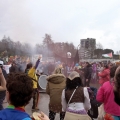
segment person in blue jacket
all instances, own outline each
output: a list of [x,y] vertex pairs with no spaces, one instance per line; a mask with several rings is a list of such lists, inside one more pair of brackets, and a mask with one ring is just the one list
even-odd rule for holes
[[7,100],[9,104],[9,106],[5,109],[0,111],[0,120],[31,120],[30,116],[25,112],[25,107],[29,102],[32,97],[33,89],[33,84],[32,80],[29,76],[24,73],[12,73],[8,75],[7,80],[7,84],[6,86],[7,90],[6,94]]

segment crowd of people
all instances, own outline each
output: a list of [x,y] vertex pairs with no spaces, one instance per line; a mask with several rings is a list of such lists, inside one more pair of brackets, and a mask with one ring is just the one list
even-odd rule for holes
[[[45,62],[41,63],[41,57],[39,57],[34,66],[31,62],[27,63],[17,63],[14,61],[9,69],[9,74],[5,71],[2,60],[0,63],[0,120],[27,120],[36,119],[33,117],[32,119],[25,111],[25,107],[33,97],[32,110],[33,112],[37,111],[38,113],[39,109],[38,107],[39,101],[39,96],[38,81],[40,74],[44,74],[48,76],[47,79],[46,92],[49,96],[49,114],[48,116],[42,112],[37,116],[42,120],[55,120],[56,113],[60,113],[60,120],[90,120],[94,119],[94,114],[98,114],[97,115],[98,120],[120,120],[120,67],[110,62],[92,62],[94,63],[84,62],[77,63],[74,65],[66,65],[60,62],[54,63],[47,63]],[[8,107],[4,109],[2,105],[3,101],[6,97],[8,103]],[[97,83],[99,84],[99,88],[95,88],[90,85]],[[97,109],[98,113],[95,113]],[[96,108],[95,112],[94,111],[95,107]]]

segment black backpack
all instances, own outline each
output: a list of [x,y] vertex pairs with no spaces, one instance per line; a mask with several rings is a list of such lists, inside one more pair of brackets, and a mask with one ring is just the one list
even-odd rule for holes
[[88,88],[88,91],[91,105],[91,109],[89,110],[88,111],[88,115],[92,118],[97,118],[98,116],[98,107],[102,104],[96,100],[97,89],[93,87],[89,87],[91,88]]

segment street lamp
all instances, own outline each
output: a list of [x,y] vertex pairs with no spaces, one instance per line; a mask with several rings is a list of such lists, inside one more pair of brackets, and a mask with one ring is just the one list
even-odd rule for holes
[[70,59],[72,54],[70,53],[72,52],[67,52],[66,57],[66,77],[68,74],[68,69],[69,59]]

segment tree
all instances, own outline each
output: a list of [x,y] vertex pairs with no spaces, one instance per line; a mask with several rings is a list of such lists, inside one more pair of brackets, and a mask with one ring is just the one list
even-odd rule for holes
[[45,46],[42,44],[36,44],[34,50],[35,48],[35,53],[39,54],[43,54],[45,50]]
[[116,54],[119,55],[120,55],[120,51],[117,51]]
[[32,46],[28,43],[24,43],[23,46],[24,51],[25,55],[30,56],[32,56],[34,54],[33,51]]
[[51,35],[47,34],[45,34],[45,36],[43,40],[43,45],[46,45],[47,47],[51,46],[49,45],[53,43],[52,37],[51,39]]
[[103,49],[103,45],[101,43],[97,43],[96,45],[96,49]]
[[111,49],[104,49],[103,52],[103,54],[107,54],[112,52],[113,55],[114,53],[115,52]]
[[94,51],[94,55],[97,55],[97,58],[100,59],[102,58],[103,50],[104,49],[95,49]]
[[73,55],[71,56],[75,56],[76,52],[76,49],[74,45],[73,44],[73,43],[64,42],[66,43],[63,42],[61,43],[62,42],[56,42],[58,43],[54,43],[54,47],[56,54],[60,55],[61,56],[66,57],[68,51],[69,52]]
[[56,42],[56,43],[52,41],[51,35],[47,34],[45,34],[45,36],[43,40],[43,43],[41,44],[36,44],[33,49],[31,45],[27,43],[22,43],[19,41],[14,42],[16,41],[14,41],[9,37],[4,36],[2,40],[0,42],[0,55],[3,55],[0,57],[11,56],[19,55],[22,56],[30,56],[36,53],[38,54],[42,54],[43,56],[48,57],[48,56],[51,57],[54,55],[52,54],[56,54],[61,57],[61,56],[65,58],[66,58],[67,52],[71,52],[72,56],[73,57],[74,57],[76,53],[76,49],[73,43],[63,42]]

